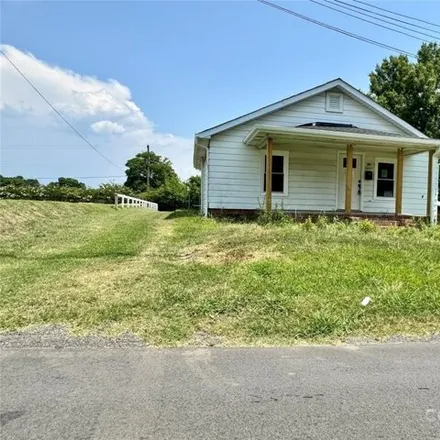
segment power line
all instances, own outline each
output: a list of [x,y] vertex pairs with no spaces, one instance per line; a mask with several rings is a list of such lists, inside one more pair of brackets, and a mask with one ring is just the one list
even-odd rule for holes
[[374,25],[394,32],[425,42],[429,42],[422,38],[389,27],[369,20],[341,10],[325,4],[319,2],[315,0],[308,0],[311,2],[321,6],[338,12],[345,15],[353,17],[357,19]]
[[91,148],[102,157],[109,163],[114,166],[122,170],[124,169],[118,165],[111,160],[98,150],[94,145],[89,142],[87,138],[80,133],[52,104],[26,76],[14,63],[5,53],[4,51],[0,49],[0,53],[4,56],[15,69],[25,80],[36,92],[52,109],[72,130],[79,137]]
[[360,35],[349,32],[342,29],[319,21],[298,13],[286,8],[276,4],[270,2],[266,0],[256,0],[259,2],[266,5],[299,18],[320,26],[334,31],[358,40],[386,49],[401,53],[409,56],[413,58],[417,58],[415,54],[411,53],[383,43],[364,37]]
[[[364,11],[378,16],[388,18],[395,21],[406,24],[424,30],[430,31],[440,35],[438,31],[414,24],[407,21],[402,20],[387,15],[372,11],[368,9],[360,7],[361,6],[352,5],[344,1],[340,0],[333,0],[336,2],[345,5],[345,6],[353,9],[358,10]],[[417,32],[423,35],[428,36],[435,39],[438,39],[438,37],[418,31],[414,30],[412,31]],[[364,13],[363,15],[367,15]],[[402,27],[401,25],[398,26]]]
[[413,17],[393,11],[374,5],[360,0],[353,0],[354,2],[366,5],[373,8],[384,11],[389,13],[416,21],[427,24],[431,26],[439,27],[440,29],[440,25],[421,19]]

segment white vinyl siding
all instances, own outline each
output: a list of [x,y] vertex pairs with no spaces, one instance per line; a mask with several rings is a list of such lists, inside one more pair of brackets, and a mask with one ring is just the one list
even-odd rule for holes
[[[209,209],[257,209],[264,205],[264,197],[261,193],[261,178],[264,168],[262,168],[261,151],[244,145],[242,141],[255,124],[263,124],[276,126],[295,127],[301,124],[319,121],[352,124],[361,128],[380,130],[398,134],[405,134],[401,129],[345,94],[343,113],[326,113],[326,94],[322,93],[313,97],[213,136],[210,143],[209,172]],[[273,194],[273,205],[281,206],[285,209],[332,211],[336,209],[336,195],[338,190],[337,173],[337,151],[343,151],[344,146],[324,145],[320,147],[277,143],[275,138],[274,149],[289,152],[288,195]],[[426,208],[427,176],[427,154],[405,157],[404,170],[403,212],[414,215],[424,215]],[[362,204],[364,212],[394,212],[394,200],[380,200],[374,197],[374,181],[376,177],[374,169],[374,180],[362,182]],[[362,150],[354,147],[355,153],[364,153],[364,163],[371,163],[375,166],[376,158],[389,158],[395,161],[397,153]]]
[[[402,210],[404,214],[406,213],[414,215],[426,215],[427,204],[428,170],[429,154],[427,153],[404,157],[403,181],[403,205]],[[437,190],[437,179],[434,175],[433,191]]]

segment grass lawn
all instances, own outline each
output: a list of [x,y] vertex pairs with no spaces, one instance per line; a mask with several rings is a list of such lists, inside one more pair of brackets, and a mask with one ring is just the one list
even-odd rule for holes
[[[72,332],[116,335],[130,330],[152,345],[179,345],[191,343],[201,334],[216,337],[225,345],[262,345],[291,344],[303,341],[327,342],[341,340],[348,336],[384,337],[395,334],[420,335],[440,331],[440,228],[392,228],[368,231],[358,225],[336,224],[306,227],[302,225],[262,226],[255,224],[238,224],[186,215],[150,212],[142,209],[116,209],[103,205],[1,200],[0,205],[0,330],[4,331],[44,324],[65,324]],[[374,300],[363,308],[359,302],[368,295]]]

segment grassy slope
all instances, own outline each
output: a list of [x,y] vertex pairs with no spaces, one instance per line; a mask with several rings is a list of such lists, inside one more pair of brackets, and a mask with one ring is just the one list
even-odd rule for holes
[[[396,333],[419,334],[440,330],[440,229],[390,229],[364,233],[356,226],[333,225],[309,231],[300,226],[264,227],[251,224],[233,224],[194,217],[182,217],[139,210],[115,210],[111,207],[95,205],[20,201],[0,201],[0,329],[4,330],[48,323],[66,323],[75,332],[96,331],[111,334],[131,330],[153,345],[172,345],[188,342],[200,331],[221,337],[225,344],[286,344],[301,340],[334,340],[350,335],[384,336]],[[373,303],[363,309],[359,303],[366,296],[373,296]]]

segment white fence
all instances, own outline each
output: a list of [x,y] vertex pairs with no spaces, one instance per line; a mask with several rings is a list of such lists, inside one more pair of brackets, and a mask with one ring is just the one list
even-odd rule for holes
[[115,207],[126,207],[145,208],[150,209],[156,211],[158,210],[158,204],[153,202],[148,201],[133,197],[121,194],[115,194]]

